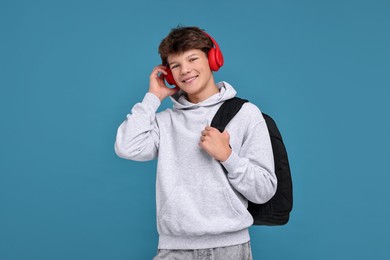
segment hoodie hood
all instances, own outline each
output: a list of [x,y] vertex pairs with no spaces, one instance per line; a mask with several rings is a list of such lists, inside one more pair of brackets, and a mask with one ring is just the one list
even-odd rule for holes
[[194,108],[202,107],[211,106],[235,97],[237,92],[235,90],[229,83],[222,81],[216,84],[219,90],[219,93],[217,93],[211,96],[205,100],[196,104],[189,101],[187,96],[185,92],[181,90],[176,93],[170,97],[173,103],[173,109],[196,109]]

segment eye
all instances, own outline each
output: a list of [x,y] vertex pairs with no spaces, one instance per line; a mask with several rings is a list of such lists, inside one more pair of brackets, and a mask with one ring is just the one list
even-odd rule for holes
[[172,65],[170,68],[171,70],[177,68],[179,66],[176,64]]
[[190,62],[192,62],[198,59],[197,57],[194,57],[190,59]]

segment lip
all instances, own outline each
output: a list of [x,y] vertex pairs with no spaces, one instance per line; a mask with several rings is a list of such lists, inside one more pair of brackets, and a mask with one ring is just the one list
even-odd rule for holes
[[194,81],[198,76],[199,75],[194,75],[196,76],[187,77],[181,81],[183,82],[181,83],[190,83]]

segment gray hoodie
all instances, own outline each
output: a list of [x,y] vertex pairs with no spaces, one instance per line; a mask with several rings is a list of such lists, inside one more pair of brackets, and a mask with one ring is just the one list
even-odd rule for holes
[[115,146],[115,151],[119,157],[137,161],[145,161],[158,158],[156,188],[157,225],[160,249],[195,249],[220,247],[234,245],[249,241],[248,227],[253,224],[253,218],[247,210],[248,200],[257,203],[265,203],[275,194],[277,181],[275,175],[272,148],[267,128],[260,110],[253,103],[246,103],[226,128],[230,135],[231,155],[227,160],[221,163],[212,158],[198,145],[202,131],[211,121],[222,102],[237,95],[232,86],[225,82],[217,83],[220,92],[197,104],[192,104],[181,90],[172,96],[173,108],[156,113],[161,101],[153,94],[147,93],[142,102],[135,105],[126,119],[118,128]]

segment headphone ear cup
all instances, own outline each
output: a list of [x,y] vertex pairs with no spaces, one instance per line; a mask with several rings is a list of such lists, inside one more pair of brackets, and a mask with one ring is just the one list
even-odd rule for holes
[[164,76],[165,79],[168,84],[177,86],[177,85],[173,77],[171,70],[169,68],[166,70],[167,74],[167,75]]
[[218,69],[223,66],[224,62],[224,59],[221,51],[218,46],[218,49],[215,50],[215,58],[216,62],[218,65]]
[[208,53],[208,58],[210,69],[213,71],[218,71],[220,66],[218,66],[218,64],[216,60],[216,52],[214,48],[211,48]]
[[209,50],[208,55],[209,65],[212,71],[218,71],[220,67],[222,67],[224,63],[224,60],[223,55],[218,45],[214,39],[209,35],[206,33],[205,33],[210,39],[213,42],[214,46]]

